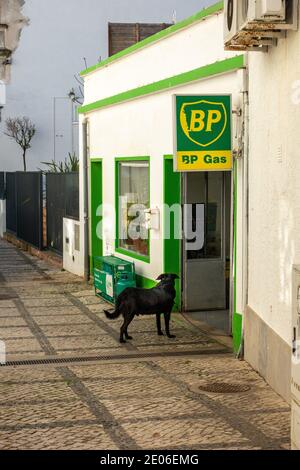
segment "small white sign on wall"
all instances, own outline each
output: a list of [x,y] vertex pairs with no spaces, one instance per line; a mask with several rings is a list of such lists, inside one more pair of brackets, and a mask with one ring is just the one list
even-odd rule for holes
[[106,275],[106,291],[107,295],[111,297],[112,298],[114,297],[113,286],[113,279],[112,275]]

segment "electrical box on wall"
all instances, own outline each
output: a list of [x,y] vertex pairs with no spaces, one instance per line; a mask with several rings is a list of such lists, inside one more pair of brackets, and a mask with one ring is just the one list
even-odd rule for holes
[[6,105],[6,87],[5,83],[1,80],[0,81],[0,107]]
[[64,218],[63,221],[63,266],[65,270],[79,276],[84,276],[84,257],[82,251],[82,244],[80,238],[80,222],[76,221],[76,220]]
[[292,405],[292,421],[291,425],[292,441],[292,447],[296,450],[300,450],[300,266],[293,266],[293,286],[292,293],[293,297],[292,308],[292,374],[291,383]]
[[299,0],[225,0],[224,5],[224,44],[226,50],[246,50],[267,51],[268,47],[276,45],[279,38],[283,38],[285,31],[290,29],[294,30],[298,29]]

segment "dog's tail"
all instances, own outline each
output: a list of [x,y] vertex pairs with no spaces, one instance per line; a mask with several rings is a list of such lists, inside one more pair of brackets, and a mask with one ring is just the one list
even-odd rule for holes
[[117,307],[116,310],[114,312],[110,312],[106,310],[104,310],[104,312],[107,318],[111,320],[118,318],[121,314],[120,310]]
[[106,310],[104,310],[104,312],[107,318],[111,320],[116,319],[121,316],[122,313],[124,313],[124,308],[126,305],[126,296],[127,298],[126,290],[128,289],[125,289],[118,297],[116,303],[114,312],[110,312]]

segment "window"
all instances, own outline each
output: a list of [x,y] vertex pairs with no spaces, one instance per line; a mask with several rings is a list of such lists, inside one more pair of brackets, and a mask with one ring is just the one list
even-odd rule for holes
[[146,225],[145,216],[145,210],[150,207],[150,199],[149,176],[150,172],[149,163],[149,159],[142,159],[117,161],[118,209],[118,248],[144,258],[149,258],[149,232]]

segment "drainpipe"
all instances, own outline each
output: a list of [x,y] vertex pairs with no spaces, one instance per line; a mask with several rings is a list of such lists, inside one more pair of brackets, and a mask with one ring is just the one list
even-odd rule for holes
[[84,227],[84,279],[87,283],[90,278],[89,253],[89,212],[88,197],[89,193],[88,186],[88,122],[85,118],[82,124],[83,152],[83,205]]
[[249,96],[248,73],[248,54],[247,56],[247,68],[245,71],[243,79],[243,124],[244,129],[243,130],[243,304],[244,312],[243,310],[242,333],[241,344],[238,352],[237,357],[241,359],[244,357],[244,325],[246,309],[248,302],[249,284],[248,286],[249,274],[249,197]]

